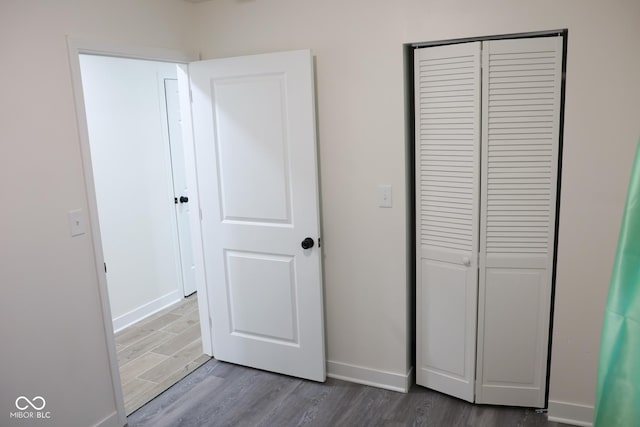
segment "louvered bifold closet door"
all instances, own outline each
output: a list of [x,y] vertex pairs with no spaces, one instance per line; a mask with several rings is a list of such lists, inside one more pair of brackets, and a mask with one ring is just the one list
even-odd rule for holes
[[559,116],[561,83],[562,37],[490,41],[483,43],[483,75],[482,162],[479,299],[478,306],[478,352],[476,402],[490,404],[543,407],[545,402],[550,307],[554,254],[559,138]]
[[472,402],[474,395],[477,285],[477,265],[479,208],[480,74],[480,42],[425,48],[415,50],[416,185],[417,273],[417,383]]

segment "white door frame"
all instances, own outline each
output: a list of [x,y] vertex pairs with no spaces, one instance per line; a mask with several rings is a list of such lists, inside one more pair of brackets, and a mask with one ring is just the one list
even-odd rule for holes
[[[89,137],[82,84],[79,54],[88,54],[126,58],[171,62],[184,65],[185,72],[188,63],[198,59],[196,53],[159,48],[142,47],[67,36],[67,42],[78,129],[79,134],[89,218],[98,286],[114,395],[120,425],[126,425],[126,416],[111,316],[99,223],[97,202],[90,150]],[[211,329],[208,297],[204,269],[204,255],[202,249],[202,236],[199,217],[193,218],[194,214],[191,219],[191,224],[194,260],[196,264],[196,282],[203,349],[206,354],[212,356],[211,341]],[[185,138],[183,142],[187,161],[187,181],[192,191],[192,212],[200,212],[195,167],[195,152],[192,138]],[[191,123],[191,116],[183,118],[183,122]],[[186,125],[188,135],[191,135],[191,127]]]

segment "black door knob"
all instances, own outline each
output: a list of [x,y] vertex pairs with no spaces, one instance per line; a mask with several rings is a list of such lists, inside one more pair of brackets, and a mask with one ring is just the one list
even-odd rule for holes
[[182,196],[181,196],[179,200],[181,204],[182,203],[187,203],[189,201],[188,197]]
[[312,238],[308,237],[301,242],[302,249],[309,249],[313,247],[314,245],[314,241]]

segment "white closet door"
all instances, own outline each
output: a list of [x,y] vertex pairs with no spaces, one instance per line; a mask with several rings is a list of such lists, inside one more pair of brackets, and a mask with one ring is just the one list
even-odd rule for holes
[[480,42],[418,49],[415,53],[416,145],[416,191],[417,251],[418,257],[417,278],[417,383],[472,402],[474,397],[477,282],[479,167],[480,83]]
[[551,288],[553,271],[555,231],[562,48],[562,37],[491,41],[483,43],[482,193],[481,217],[477,379],[476,402],[481,403],[538,407],[543,407],[545,399]]

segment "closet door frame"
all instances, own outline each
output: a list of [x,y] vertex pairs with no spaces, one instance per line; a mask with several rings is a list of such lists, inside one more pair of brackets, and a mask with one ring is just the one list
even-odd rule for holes
[[[557,262],[557,253],[558,231],[560,211],[560,195],[562,171],[563,134],[564,122],[565,85],[568,32],[567,28],[554,30],[473,37],[423,42],[407,43],[403,45],[405,80],[405,121],[406,125],[405,142],[406,151],[407,202],[408,257],[410,303],[413,311],[411,315],[414,326],[414,332],[417,332],[419,315],[417,305],[417,297],[418,287],[417,278],[420,255],[417,240],[417,202],[416,171],[415,96],[415,84],[414,53],[416,49],[428,47],[481,41],[547,37],[562,37],[562,70],[560,94],[559,126],[558,145],[556,200],[552,272],[551,277],[549,326],[548,338],[544,406],[548,405],[548,392],[553,330],[554,303]],[[417,358],[416,340],[419,338],[414,334],[414,341],[412,347]]]

